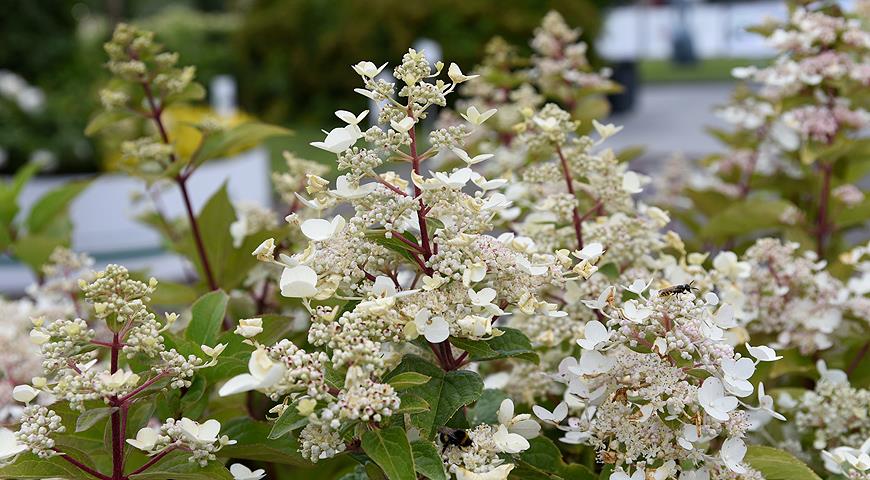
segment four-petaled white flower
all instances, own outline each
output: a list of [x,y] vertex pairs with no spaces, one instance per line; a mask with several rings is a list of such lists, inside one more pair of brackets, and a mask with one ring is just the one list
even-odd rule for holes
[[234,480],[262,480],[265,476],[265,469],[252,470],[246,466],[239,463],[234,463],[229,468]]
[[613,294],[615,288],[611,286],[606,288],[605,288],[596,300],[582,300],[583,304],[589,308],[595,310],[600,310],[607,306],[610,298]]
[[388,63],[385,63],[379,67],[372,62],[368,61],[362,61],[352,66],[353,70],[358,74],[362,76],[370,79],[376,77],[385,67]]
[[40,391],[30,385],[24,384],[22,385],[18,385],[13,388],[12,395],[14,400],[27,404],[29,403],[39,395]]
[[355,115],[351,112],[344,110],[339,110],[334,113],[338,118],[345,122],[349,125],[357,125],[364,119],[365,119],[369,112],[369,110],[365,110],[361,113],[359,115]]
[[765,393],[764,383],[759,383],[758,388],[758,393],[759,409],[765,412],[778,420],[785,421],[786,419],[783,415],[779,413],[774,410],[774,404],[773,397]]
[[733,472],[739,474],[743,474],[747,472],[746,468],[742,463],[742,462],[747,450],[746,446],[742,439],[735,437],[731,437],[724,441],[720,449],[720,457],[725,465]]
[[497,189],[502,187],[508,183],[508,180],[504,179],[494,179],[488,180],[483,176],[476,172],[472,172],[471,180],[476,186],[485,191]]
[[284,268],[280,281],[281,295],[290,298],[305,298],[314,296],[318,293],[317,286],[318,280],[316,272],[311,268],[306,265],[296,265],[298,266]]
[[300,226],[301,231],[308,239],[315,241],[326,241],[342,231],[346,224],[345,220],[341,215],[337,215],[330,221],[323,219],[309,219],[304,221]]
[[465,113],[460,113],[461,116],[467,121],[475,125],[480,125],[488,119],[498,111],[495,109],[491,109],[486,111],[482,113],[474,106],[470,106]]
[[142,427],[137,433],[135,439],[127,439],[126,442],[137,449],[147,452],[153,450],[159,438],[159,431],[149,427]]
[[533,276],[538,276],[543,275],[549,270],[549,266],[547,265],[532,264],[525,256],[518,255],[516,259],[517,266],[525,272]]
[[613,124],[602,124],[593,118],[592,122],[595,129],[603,141],[621,131],[625,127],[621,126],[618,127]]
[[212,358],[216,358],[223,352],[227,345],[227,344],[220,343],[212,347],[205,345],[201,345],[202,351],[208,356]]
[[479,154],[473,157],[472,157],[465,151],[457,147],[451,147],[451,150],[462,160],[469,166],[479,163],[494,157],[494,154]]
[[740,279],[748,278],[751,272],[751,267],[749,263],[744,261],[738,261],[738,257],[734,252],[728,251],[722,251],[714,257],[713,264],[714,269],[732,281]]
[[0,427],[0,460],[5,460],[16,456],[26,451],[27,450],[27,446],[18,442],[14,432],[6,428]]
[[622,181],[622,186],[623,190],[631,194],[635,194],[639,193],[643,191],[642,185],[641,178],[636,172],[628,171],[624,173]]
[[180,428],[183,434],[191,441],[208,444],[216,442],[220,431],[221,425],[217,420],[210,419],[201,424],[184,416],[176,423]]
[[373,183],[362,185],[353,186],[346,176],[342,175],[336,179],[336,189],[332,191],[333,194],[344,199],[351,200],[364,197],[373,191],[374,191],[377,185]]
[[752,346],[748,343],[744,344],[750,355],[760,362],[766,362],[778,360],[784,357],[776,354],[776,351],[768,346],[764,345],[756,346]]
[[490,318],[477,315],[468,315],[457,321],[457,324],[465,335],[469,337],[478,339],[490,336],[492,333],[492,322]]
[[555,424],[561,423],[568,415],[568,407],[567,403],[563,401],[556,406],[552,412],[540,406],[534,405],[532,409],[536,416],[543,421]]
[[242,336],[246,338],[251,338],[257,335],[263,331],[263,324],[261,318],[252,318],[248,319],[240,319],[238,325],[234,331],[235,334]]
[[745,357],[737,360],[727,358],[722,360],[723,379],[728,391],[740,397],[744,397],[750,395],[754,390],[753,384],[747,380],[755,373],[755,363],[750,359]]
[[513,464],[503,464],[488,471],[482,473],[478,473],[459,467],[457,469],[455,473],[456,477],[456,480],[506,480],[511,472],[516,466]]
[[449,336],[450,332],[448,322],[441,316],[432,316],[430,310],[423,308],[415,315],[414,322],[417,331],[425,337],[428,342],[435,343],[439,343],[445,341]]
[[699,402],[704,409],[706,413],[715,419],[723,422],[730,420],[729,412],[733,411],[738,405],[738,401],[736,397],[732,396],[726,396],[724,387],[721,381],[715,377],[707,377],[698,390],[698,398]]
[[519,453],[528,449],[530,445],[527,439],[521,435],[516,433],[510,433],[505,425],[498,425],[498,428],[492,438],[498,450],[504,453],[512,454]]
[[610,339],[612,332],[603,324],[596,320],[586,323],[584,330],[584,338],[580,339],[576,341],[579,346],[585,350],[595,350]]
[[574,252],[574,254],[577,258],[591,262],[593,262],[605,252],[602,244],[597,242],[593,242],[588,244],[581,250]]
[[407,132],[413,128],[416,122],[414,118],[410,117],[405,117],[399,121],[391,120],[390,124],[394,130],[398,132],[403,133]]
[[123,369],[120,369],[113,373],[109,373],[108,371],[101,372],[99,375],[100,382],[107,388],[111,390],[117,390],[127,386],[133,386],[137,384],[140,377],[132,371]]
[[638,295],[640,295],[649,288],[653,280],[651,278],[648,282],[644,283],[644,281],[640,279],[635,279],[629,286],[625,287],[627,290]]
[[434,185],[441,187],[446,187],[454,189],[460,189],[464,187],[472,177],[472,170],[466,167],[457,170],[449,175],[442,172],[434,172],[433,177]]
[[265,389],[270,387],[277,383],[284,375],[286,368],[282,363],[273,361],[269,356],[265,348],[261,346],[252,352],[248,364],[249,373],[240,374],[230,379],[220,388],[219,393],[221,397],[254,390]]
[[650,309],[642,306],[635,300],[628,300],[623,304],[622,311],[623,315],[632,322],[637,323],[643,322],[647,318],[654,312]]
[[497,417],[500,424],[506,427],[509,432],[520,435],[526,439],[532,439],[538,436],[541,428],[539,423],[531,418],[531,414],[526,414],[514,415],[514,402],[510,399],[504,399],[501,403],[497,413]]
[[451,63],[448,69],[448,76],[454,84],[458,84],[478,77],[480,75],[464,75],[461,70],[459,66],[455,63]]
[[468,294],[469,298],[474,306],[486,307],[492,304],[492,302],[496,297],[497,293],[494,289],[487,287],[476,292],[472,289],[468,289]]
[[346,125],[348,126],[335,128],[328,132],[326,138],[322,141],[311,142],[310,145],[330,152],[336,154],[340,154],[354,145],[359,139],[361,135],[359,127],[355,125]]

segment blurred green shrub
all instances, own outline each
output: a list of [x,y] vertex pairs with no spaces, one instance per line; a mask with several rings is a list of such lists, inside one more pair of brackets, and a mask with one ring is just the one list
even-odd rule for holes
[[582,27],[586,41],[593,39],[600,25],[599,12],[595,2],[588,0],[522,0],[509,2],[498,0],[432,0],[421,2],[402,0],[369,0],[364,2],[349,0],[257,0],[249,7],[235,42],[242,67],[239,72],[240,99],[245,107],[272,121],[322,119],[331,115],[336,104],[364,107],[366,99],[347,95],[356,86],[355,77],[337,73],[362,59],[395,64],[410,45],[420,38],[433,39],[441,45],[444,59],[463,65],[476,65],[482,58],[487,41],[498,34],[514,45],[526,45],[531,33],[548,10],[555,9],[562,13],[569,24]]

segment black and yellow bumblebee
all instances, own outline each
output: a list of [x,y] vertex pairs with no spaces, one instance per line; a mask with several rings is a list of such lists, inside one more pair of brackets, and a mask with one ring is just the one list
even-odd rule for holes
[[701,290],[693,286],[694,280],[687,284],[681,284],[668,287],[659,291],[659,296],[672,296],[677,294],[686,293],[692,291],[699,291]]
[[439,438],[442,444],[442,454],[449,445],[454,445],[461,448],[470,446],[474,443],[471,438],[465,430],[459,429],[452,429],[444,426],[439,432]]

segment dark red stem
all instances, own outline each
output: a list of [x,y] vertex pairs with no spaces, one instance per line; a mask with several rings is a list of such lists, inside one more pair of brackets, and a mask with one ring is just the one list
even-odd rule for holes
[[572,210],[572,220],[576,238],[577,239],[578,249],[582,250],[584,245],[582,230],[582,221],[579,213],[577,204],[578,200],[574,189],[572,177],[569,168],[568,163],[559,145],[556,145],[555,149],[560,161],[561,166],[564,178],[565,178],[567,189],[573,198],[574,202],[574,206]]

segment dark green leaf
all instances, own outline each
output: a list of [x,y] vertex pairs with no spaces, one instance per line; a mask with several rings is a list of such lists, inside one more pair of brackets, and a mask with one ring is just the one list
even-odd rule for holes
[[400,396],[401,403],[397,413],[406,413],[410,414],[421,413],[429,410],[431,407],[428,402],[427,402],[419,396],[406,393]]
[[194,303],[191,309],[191,319],[189,324],[185,331],[185,338],[194,342],[200,345],[214,346],[218,337],[225,316],[228,299],[228,295],[221,290],[215,290],[204,295]]
[[[41,459],[30,453],[26,453],[18,457],[16,461],[11,464],[4,467],[0,468],[0,478],[25,480],[26,479],[60,478],[76,480],[93,480],[93,478],[76,467],[62,459],[55,457],[48,459]],[[82,460],[80,457],[76,460]]]
[[775,448],[763,446],[750,446],[744,459],[751,467],[761,472],[766,480],[821,480],[819,476],[814,472],[805,464],[789,453]]
[[506,327],[499,327],[503,334],[488,340],[474,340],[459,338],[451,338],[451,343],[457,347],[468,352],[471,360],[477,361],[484,360],[490,360],[511,357],[515,357],[535,363],[539,361],[538,355],[534,352],[530,340],[519,330]]
[[497,423],[497,412],[501,402],[509,397],[501,390],[487,389],[484,390],[472,409],[469,410],[469,420],[472,426],[483,424],[492,424]]
[[224,466],[217,462],[210,462],[206,467],[202,467],[197,463],[188,462],[189,454],[180,453],[178,454],[171,454],[150,468],[145,472],[130,476],[130,480],[165,480],[169,479],[176,480],[233,480],[233,476]]
[[228,435],[230,439],[237,440],[237,444],[224,447],[221,451],[221,456],[225,457],[284,464],[304,465],[309,463],[298,453],[298,441],[290,435],[275,439],[268,439],[272,427],[271,423],[255,421],[249,418],[239,418],[227,423],[221,433]]
[[291,404],[285,410],[279,418],[275,422],[271,430],[268,435],[268,439],[276,439],[282,437],[282,436],[304,426],[308,423],[308,417],[300,414],[295,404]]
[[388,383],[396,390],[400,391],[419,385],[425,384],[429,381],[430,377],[416,372],[405,372],[392,377]]
[[431,480],[447,480],[448,478],[443,462],[437,448],[431,441],[419,440],[411,443],[416,471]]
[[98,422],[107,418],[119,409],[116,407],[106,407],[104,408],[98,408],[87,410],[77,418],[75,432],[81,432],[87,430],[93,426]]
[[406,392],[410,394],[418,395],[432,407],[429,411],[411,415],[412,424],[418,428],[424,438],[432,438],[439,427],[444,425],[458,409],[475,401],[479,398],[483,388],[483,382],[477,373],[465,370],[445,372],[435,365],[418,356],[406,355],[402,361],[384,380],[388,381],[391,377],[409,371],[417,372],[432,377],[426,384],[410,388]]
[[365,432],[361,439],[361,446],[363,450],[384,472],[389,480],[416,480],[414,457],[404,429],[400,427],[392,427],[385,429],[378,429]]

